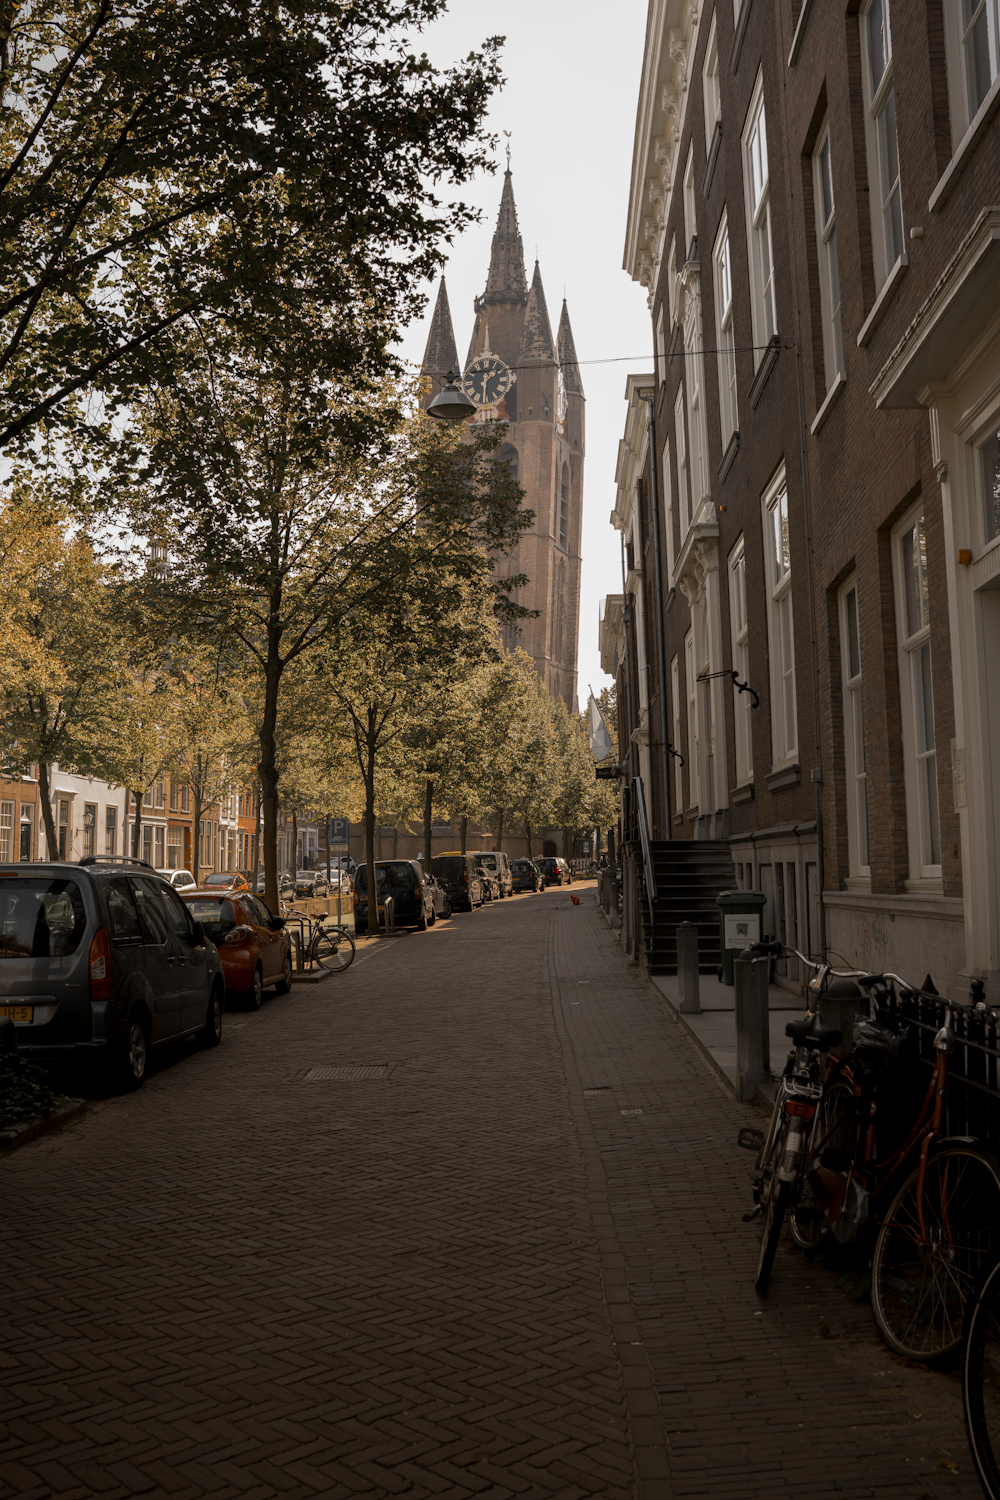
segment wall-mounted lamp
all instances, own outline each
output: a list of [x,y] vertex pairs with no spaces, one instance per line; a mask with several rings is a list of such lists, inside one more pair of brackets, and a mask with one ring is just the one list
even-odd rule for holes
[[957,552],[957,562],[963,566],[969,566],[973,560],[973,555],[971,549],[959,549]]

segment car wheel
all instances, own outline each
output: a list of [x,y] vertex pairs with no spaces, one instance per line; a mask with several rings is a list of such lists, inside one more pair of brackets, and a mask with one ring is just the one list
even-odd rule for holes
[[129,1017],[127,1025],[124,1051],[122,1059],[124,1079],[126,1086],[133,1089],[139,1088],[143,1082],[147,1073],[150,1048],[150,1040],[148,1023],[139,1010],[133,1010]]
[[209,1002],[205,1026],[201,1034],[204,1045],[208,1047],[218,1046],[222,1039],[223,1011],[224,1007],[222,991],[217,987],[213,989]]
[[261,1005],[263,989],[262,969],[258,966],[254,972],[252,989],[249,996],[250,1008],[255,1011],[259,1010]]
[[449,919],[453,913],[453,909],[450,903],[446,901],[445,906],[442,912],[442,919]]
[[437,916],[436,909],[432,909],[431,913],[428,919],[428,925],[432,926],[436,924]]
[[416,923],[416,930],[420,932],[425,932],[427,929],[429,924],[426,912],[422,909]]
[[287,954],[285,961],[283,978],[275,983],[275,990],[276,994],[285,994],[289,993],[292,987],[292,974],[293,972],[290,954]]

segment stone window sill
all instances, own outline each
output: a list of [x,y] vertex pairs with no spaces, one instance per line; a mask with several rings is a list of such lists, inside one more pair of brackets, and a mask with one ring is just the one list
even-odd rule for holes
[[904,251],[899,257],[890,271],[888,276],[857,336],[857,344],[860,349],[868,342],[885,313],[890,298],[908,267],[908,258]]
[[943,879],[939,877],[925,877],[909,879],[904,882],[904,888],[908,894],[943,894]]
[[811,434],[815,435],[820,429],[824,423],[836,399],[846,383],[846,374],[841,370],[837,375],[826,396],[818,410],[810,428]]
[[700,815],[699,805],[695,805],[687,809],[686,817],[689,822],[696,822]]
[[802,4],[792,40],[788,60],[789,69],[795,65],[800,50],[812,4],[812,0],[802,0]]
[[844,888],[848,891],[871,893],[871,876],[870,875],[859,875],[847,877],[844,883]]
[[761,398],[769,376],[777,362],[781,346],[779,333],[775,333],[766,347],[750,387],[749,394],[751,408],[755,410]]
[[739,450],[740,442],[740,435],[738,430],[733,433],[728,443],[717,471],[720,481],[725,482]]
[[978,111],[939,180],[928,201],[928,211],[939,212],[952,189],[969,156],[981,138],[990,120],[1000,104],[1000,74],[998,74]]
[[740,805],[754,800],[755,791],[753,782],[749,782],[730,790],[730,800],[733,805]]
[[799,763],[794,763],[774,771],[764,779],[767,789],[772,792],[800,785],[801,779],[801,769]]

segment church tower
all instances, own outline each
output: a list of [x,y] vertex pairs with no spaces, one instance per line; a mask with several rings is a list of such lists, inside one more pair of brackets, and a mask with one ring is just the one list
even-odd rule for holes
[[[505,633],[504,646],[526,650],[550,692],[575,710],[580,586],[585,400],[566,301],[562,307],[557,336],[553,338],[538,262],[528,287],[510,168],[505,174],[485,291],[474,302],[475,320],[465,367],[464,385],[471,398],[482,404],[491,396],[480,375],[474,378],[469,366],[489,355],[512,371],[516,379],[492,405],[482,405],[474,421],[502,420],[510,424],[501,457],[506,458],[525,494],[523,504],[534,513],[534,521],[507,562],[509,574],[525,573],[530,581],[515,593],[517,603],[540,614]],[[435,386],[425,405],[443,383],[439,376],[453,366],[446,357],[455,346],[447,297],[442,279],[423,363]]]

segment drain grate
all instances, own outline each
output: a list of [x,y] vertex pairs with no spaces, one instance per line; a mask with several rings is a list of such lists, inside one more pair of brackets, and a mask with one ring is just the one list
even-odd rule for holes
[[388,1071],[388,1065],[341,1065],[337,1066],[315,1066],[306,1073],[304,1081],[334,1081],[371,1079],[384,1077]]

